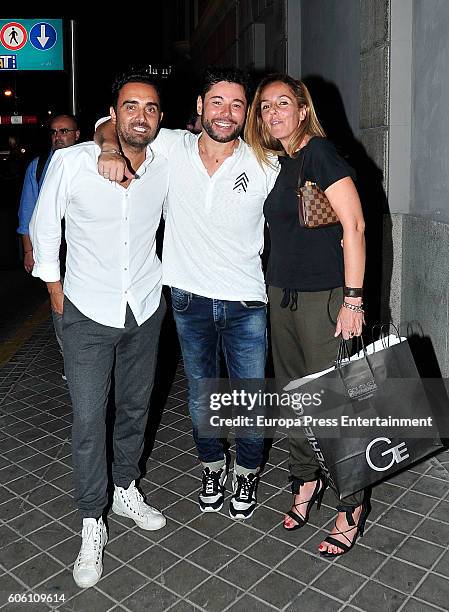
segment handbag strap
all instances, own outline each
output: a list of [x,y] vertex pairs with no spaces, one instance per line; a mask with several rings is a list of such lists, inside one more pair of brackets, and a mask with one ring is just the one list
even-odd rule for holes
[[297,192],[299,193],[301,188],[303,185],[303,169],[305,161],[306,153],[305,147],[303,147],[299,152],[303,151],[303,157],[300,164],[298,180],[297,187]]

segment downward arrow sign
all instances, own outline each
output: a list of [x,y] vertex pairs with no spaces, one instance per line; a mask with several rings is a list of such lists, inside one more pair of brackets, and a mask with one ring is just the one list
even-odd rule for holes
[[43,48],[46,44],[49,39],[49,38],[46,34],[45,24],[42,24],[40,27],[40,36],[37,37],[37,39]]

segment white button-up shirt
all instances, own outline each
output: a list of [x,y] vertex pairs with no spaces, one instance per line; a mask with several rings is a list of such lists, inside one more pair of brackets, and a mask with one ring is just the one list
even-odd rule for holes
[[101,149],[93,143],[89,142],[56,151],[48,168],[30,225],[30,234],[33,245],[35,262],[33,275],[47,282],[60,280],[59,250],[61,238],[61,219],[65,217],[67,254],[64,294],[85,316],[101,324],[119,328],[124,328],[127,303],[139,325],[148,319],[159,307],[161,292],[161,264],[156,252],[155,234],[160,222],[163,203],[168,190],[168,169],[166,160],[148,147],[146,159],[137,171],[139,178],[133,179],[126,189],[101,177],[97,170],[97,159]]

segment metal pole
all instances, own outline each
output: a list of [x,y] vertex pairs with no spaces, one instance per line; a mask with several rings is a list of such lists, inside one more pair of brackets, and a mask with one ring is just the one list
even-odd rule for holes
[[76,24],[74,20],[70,20],[70,85],[70,89],[71,99],[70,101],[72,114],[76,115],[77,111],[77,95],[76,66],[75,46],[76,38]]

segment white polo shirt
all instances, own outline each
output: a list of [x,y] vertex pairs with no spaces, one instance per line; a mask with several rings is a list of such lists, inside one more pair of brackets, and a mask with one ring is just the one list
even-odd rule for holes
[[266,291],[260,256],[263,250],[263,235],[264,229],[263,204],[277,177],[278,168],[262,167],[249,146],[241,138],[233,154],[225,160],[216,172],[210,177],[199,156],[198,143],[199,135],[194,135],[187,131],[174,131],[162,129],[152,145],[153,150],[168,158],[169,166],[169,186],[163,252],[163,284],[182,289],[205,297],[232,301],[251,300],[266,301]]

